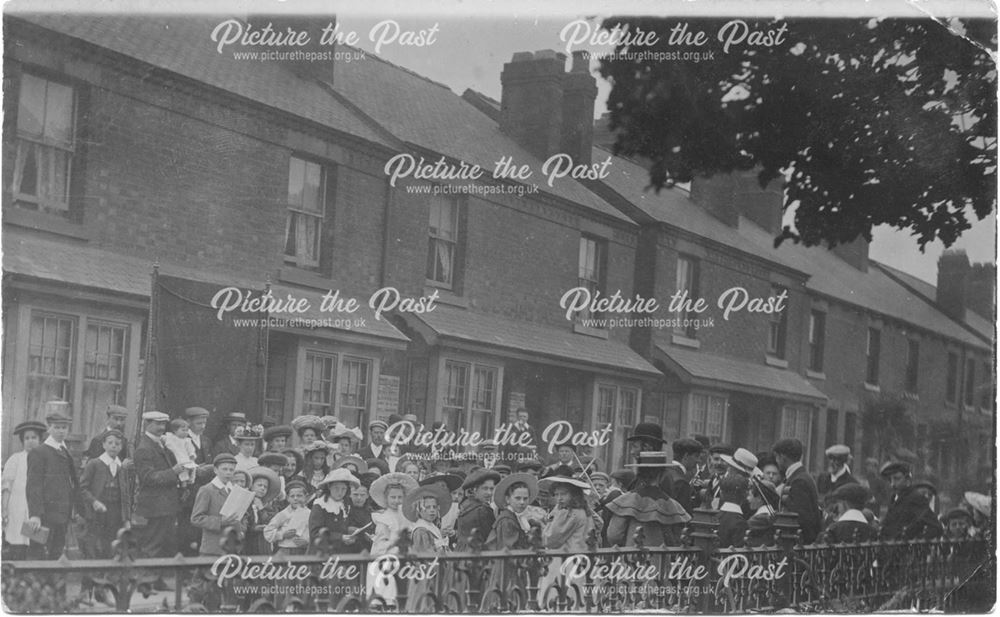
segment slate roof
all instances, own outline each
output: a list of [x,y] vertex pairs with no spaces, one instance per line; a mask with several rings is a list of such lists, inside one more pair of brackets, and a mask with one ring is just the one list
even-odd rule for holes
[[[604,181],[613,189],[656,220],[807,275],[806,288],[820,294],[894,318],[973,346],[983,347],[985,342],[955,322],[925,299],[934,297],[915,293],[876,266],[869,267],[867,272],[858,270],[830,251],[821,247],[806,247],[785,241],[777,250],[773,246],[773,235],[741,215],[738,228],[727,225],[693,202],[686,191],[676,188],[659,191],[645,190],[649,183],[647,169],[622,157],[614,157],[610,177]],[[993,340],[993,328],[975,315],[967,322],[975,329]],[[595,153],[608,151],[596,147]]]
[[731,389],[780,398],[794,399],[812,403],[824,404],[828,399],[825,395],[797,373],[784,369],[757,364],[747,361],[674,346],[663,346],[657,345],[657,349],[667,362],[668,367],[674,370],[684,383],[699,386],[718,386],[723,383]]
[[297,76],[279,62],[257,62],[235,59],[228,49],[219,54],[210,37],[213,27],[232,15],[187,17],[170,15],[73,13],[66,14],[52,13],[13,13],[8,15],[142,61],[151,65],[198,81],[372,142],[388,146],[390,141],[352,110],[327,92],[320,84]]
[[[130,295],[148,299],[150,294],[153,262],[140,258],[111,252],[83,243],[69,243],[30,234],[7,228],[4,233],[3,241],[5,273],[73,287]],[[220,273],[165,264],[160,266],[161,273],[219,285],[262,290],[266,282],[232,272]],[[331,329],[405,342],[409,339],[385,319],[376,321],[372,310],[367,306],[367,298],[359,298],[361,306],[353,317],[365,319],[361,327],[325,326]],[[308,297],[313,310],[308,313],[296,316],[312,319],[335,318],[341,315],[334,313],[323,313],[319,311],[321,292],[274,285],[272,289],[275,296],[291,293],[296,297]],[[274,314],[284,318],[290,314]]]
[[407,316],[429,327],[436,337],[474,343],[494,348],[499,352],[506,350],[520,352],[582,364],[655,376],[661,375],[658,370],[625,344],[615,341],[574,333],[568,328],[559,328],[510,319],[502,316],[483,314],[444,305],[438,305],[433,311],[424,314]]
[[[108,251],[85,243],[67,242],[20,231],[13,227],[5,227],[3,237],[4,272],[56,283],[149,298],[154,261]],[[203,282],[261,288],[263,283],[234,272],[220,273],[165,264],[160,266],[160,272]]]
[[[374,312],[368,305],[368,298],[356,298],[359,307],[356,312],[321,311],[321,300],[325,292],[316,290],[296,288],[283,285],[272,285],[271,289],[273,297],[283,299],[290,295],[296,299],[305,298],[309,300],[310,309],[304,313],[272,312],[271,316],[286,319],[295,319],[326,320],[325,328],[346,332],[354,332],[407,343],[410,339],[384,318],[376,320]],[[359,327],[354,324],[363,319],[363,325]],[[308,327],[296,326],[297,330],[308,329]],[[342,293],[341,298],[348,299]]]
[[[934,304],[937,296],[937,290],[936,286],[912,275],[887,265],[880,262],[872,262],[878,267],[884,270],[888,275],[897,279],[905,286],[910,288],[922,296],[929,302]],[[974,311],[967,309],[965,317],[965,324],[988,341],[995,341],[996,330],[994,324]]]
[[529,164],[534,173],[527,183],[538,184],[539,190],[565,199],[618,220],[632,222],[629,218],[575,180],[568,178],[557,179],[550,188],[541,173],[543,162],[501,131],[497,122],[447,87],[367,53],[365,61],[336,63],[333,85],[334,89],[402,141],[472,164],[478,164],[491,173],[497,160],[502,156],[512,156],[516,164]]

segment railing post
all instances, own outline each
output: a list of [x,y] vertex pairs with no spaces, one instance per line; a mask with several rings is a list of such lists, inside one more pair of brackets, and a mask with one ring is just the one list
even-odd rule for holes
[[[710,582],[714,588],[715,578],[712,560],[712,556],[716,549],[718,542],[717,530],[719,525],[718,520],[718,511],[706,508],[696,508],[692,514],[692,519],[688,524],[688,537],[693,547],[699,548],[699,565],[704,568],[708,575],[704,580]],[[712,601],[714,594],[700,590],[698,604],[698,612],[705,613],[712,612]]]

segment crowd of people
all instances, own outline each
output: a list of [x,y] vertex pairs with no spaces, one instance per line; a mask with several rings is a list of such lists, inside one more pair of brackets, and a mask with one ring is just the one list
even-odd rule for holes
[[[9,457],[2,472],[4,548],[11,559],[58,559],[64,552],[68,530],[77,515],[86,522],[76,539],[85,558],[109,558],[119,528],[133,528],[142,557],[228,554],[292,556],[312,552],[389,554],[399,550],[398,539],[407,530],[411,552],[437,553],[528,548],[539,537],[546,550],[584,553],[590,543],[607,546],[677,546],[695,508],[717,511],[719,548],[774,545],[776,513],[795,512],[803,544],[947,537],[962,539],[991,533],[992,498],[968,492],[961,506],[939,515],[935,512],[936,490],[926,482],[915,482],[908,462],[894,459],[881,465],[876,483],[852,474],[850,447],[835,444],[826,450],[827,469],[814,476],[803,462],[803,443],[782,438],[767,452],[755,453],[695,436],[666,443],[660,425],[643,422],[628,436],[629,461],[619,469],[601,469],[601,462],[568,442],[557,447],[550,462],[535,456],[548,445],[511,448],[487,441],[470,453],[391,445],[384,439],[391,422],[407,421],[420,425],[415,416],[398,416],[370,422],[366,428],[347,427],[332,416],[299,415],[290,425],[251,424],[242,413],[228,414],[223,438],[210,444],[205,433],[209,411],[193,406],[176,419],[155,410],[142,414],[139,441],[131,445],[122,431],[129,410],[110,407],[107,428],[91,440],[80,468],[65,445],[72,419],[56,406],[45,422],[27,421],[14,428],[24,450]],[[225,510],[235,486],[252,492],[252,501],[241,512]],[[524,409],[510,419],[516,431],[536,434]],[[507,580],[489,583],[502,589]],[[520,576],[497,571],[493,576]]]

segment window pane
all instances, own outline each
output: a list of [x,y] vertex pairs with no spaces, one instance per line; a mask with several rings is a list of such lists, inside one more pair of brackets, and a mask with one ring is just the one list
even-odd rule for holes
[[341,395],[339,413],[339,419],[348,426],[361,426],[364,422],[370,399],[371,361],[367,359],[345,357],[342,368],[343,372],[341,379]]
[[305,181],[305,161],[291,156],[289,166],[288,195],[288,204],[297,207],[302,207]]
[[29,332],[27,391],[26,401],[27,417],[41,420],[41,414],[45,403],[50,400],[69,400],[71,395],[72,353],[73,337],[76,321],[73,317],[32,311]]
[[619,419],[619,424],[628,427],[633,427],[636,423],[637,401],[637,391],[633,389],[625,388],[620,389],[621,401],[621,405]]
[[68,147],[72,147],[73,137],[73,90],[68,86],[48,81],[45,109],[45,118],[44,135],[46,139]]
[[321,187],[322,177],[322,173],[320,165],[310,162],[305,162],[305,172],[303,184],[303,192],[302,205],[303,209],[319,213],[322,212]]
[[469,365],[448,361],[445,365],[445,384],[443,404],[446,420],[454,431],[465,426],[465,412]]
[[613,423],[614,416],[616,392],[615,388],[611,387],[601,386],[598,391],[599,396],[598,407],[598,423],[602,426]]
[[41,138],[43,133],[45,106],[46,81],[32,75],[25,73],[22,77],[20,89],[17,122],[18,133],[37,138]]
[[307,352],[305,361],[303,387],[303,412],[322,416],[332,414],[333,390],[335,382],[336,355],[331,355],[311,352]]
[[725,407],[725,399],[713,396],[709,398],[709,407],[706,434],[712,441],[721,441],[723,436],[723,422]]

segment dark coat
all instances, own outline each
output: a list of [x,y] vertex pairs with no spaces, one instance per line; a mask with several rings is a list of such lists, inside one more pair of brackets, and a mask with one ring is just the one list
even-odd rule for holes
[[39,517],[43,526],[64,525],[69,523],[75,508],[82,512],[79,497],[79,485],[74,462],[70,456],[44,443],[28,452],[27,459],[27,476],[26,495],[29,517]]
[[201,447],[195,444],[193,440],[189,439],[194,446],[195,452],[194,462],[199,465],[208,464],[212,463],[214,457],[213,457],[207,435],[206,436],[203,432],[201,442]]
[[941,524],[930,508],[928,500],[911,486],[901,492],[890,504],[885,516],[882,521],[881,538],[885,540],[906,540],[918,538],[932,538],[940,536],[943,532]]
[[178,486],[178,475],[172,469],[176,462],[174,455],[159,443],[144,433],[140,439],[134,457],[139,486],[134,509],[136,515],[147,518],[175,516],[180,509],[180,492]]
[[665,487],[661,487],[690,514],[696,507],[700,506],[700,499],[692,487],[682,467],[676,466],[667,467],[664,472],[664,479],[660,485],[669,485],[669,490]]
[[[222,548],[223,534],[222,518],[220,514],[221,509],[227,499],[227,495],[214,484],[206,484],[198,489],[190,518],[192,525],[201,529],[200,554],[205,555],[223,555],[226,551]],[[245,521],[241,519],[234,526],[241,535],[246,533]]]
[[[89,520],[94,517],[93,502],[101,500],[107,484],[112,480],[110,469],[105,463],[98,458],[93,458],[88,461],[83,471],[80,482],[81,503],[84,517]],[[125,471],[119,466],[117,479],[124,480]],[[126,496],[122,495],[123,502]]]
[[494,525],[487,539],[488,550],[521,549],[529,548],[528,536],[522,528],[515,514],[507,508],[500,511],[495,520]]
[[821,529],[821,513],[817,488],[812,476],[805,469],[803,465],[785,480],[788,487],[787,501],[785,503],[785,510],[797,513],[803,544],[812,544],[816,539]]
[[742,514],[738,514],[731,512],[723,511],[719,513],[719,526],[717,532],[719,541],[718,548],[740,547],[744,546],[746,533],[748,529],[748,523]]
[[360,538],[351,544],[345,544],[344,537],[353,531],[348,528],[356,526],[356,517],[351,517],[352,507],[348,498],[344,503],[344,512],[340,514],[334,514],[326,511],[318,504],[314,504],[310,512],[309,521],[310,538],[312,542],[320,537],[320,531],[325,528],[330,532],[331,550],[332,554],[359,553],[365,548]]
[[856,521],[834,521],[825,531],[826,544],[839,544],[871,541],[877,539],[877,531],[872,525]]
[[213,446],[211,454],[212,460],[216,456],[223,453],[228,453],[234,455],[239,454],[239,447],[232,442],[228,435],[216,442]]
[[357,453],[359,457],[365,460],[376,458],[388,462],[390,446],[384,444],[379,455],[375,456],[370,443],[360,449]]
[[859,480],[850,473],[844,473],[835,481],[831,481],[831,476],[828,472],[818,475],[816,482],[818,493],[823,496],[828,495],[838,488],[847,484],[859,484]]
[[456,523],[456,551],[463,551],[471,550],[472,539],[478,540],[481,546],[485,544],[495,523],[495,514],[490,506],[472,497],[467,497],[459,504],[459,513]]

